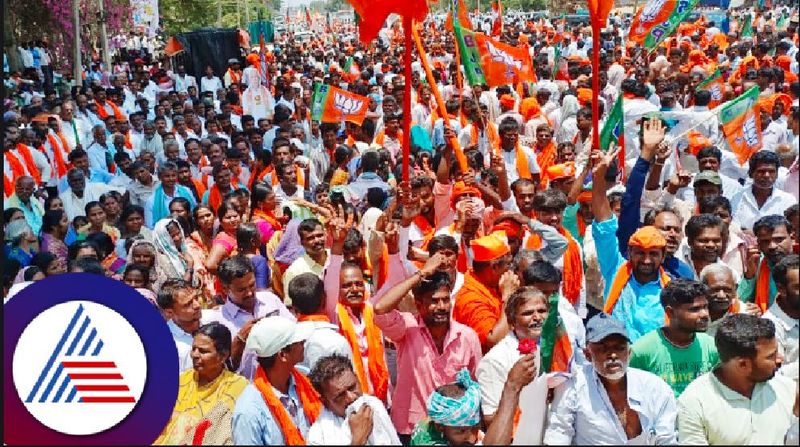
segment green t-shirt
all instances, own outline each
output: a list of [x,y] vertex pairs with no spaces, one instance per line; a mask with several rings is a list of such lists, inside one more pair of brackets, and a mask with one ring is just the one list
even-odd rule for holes
[[694,342],[686,348],[677,348],[665,338],[661,329],[657,329],[644,335],[633,344],[630,362],[630,367],[646,370],[660,377],[673,389],[676,399],[694,379],[711,370],[719,362],[719,358],[714,339],[704,333],[697,333]]

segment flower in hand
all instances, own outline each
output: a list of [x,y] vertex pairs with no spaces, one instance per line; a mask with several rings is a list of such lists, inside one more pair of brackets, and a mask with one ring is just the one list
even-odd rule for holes
[[532,353],[536,351],[537,347],[537,341],[532,339],[523,339],[519,341],[518,349],[519,353],[523,355],[527,355]]

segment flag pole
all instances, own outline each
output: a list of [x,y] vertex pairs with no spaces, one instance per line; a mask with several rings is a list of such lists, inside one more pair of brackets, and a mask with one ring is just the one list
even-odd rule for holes
[[599,80],[600,65],[599,67],[600,41],[600,25],[597,20],[592,20],[592,101],[591,105],[592,115],[592,126],[593,130],[592,137],[592,149],[600,149],[599,111],[599,93],[600,89]]
[[410,148],[411,138],[410,131],[411,125],[411,80],[412,76],[411,67],[412,29],[412,17],[409,15],[403,15],[404,39],[404,85],[403,108],[403,156],[402,173],[403,181],[409,181]]

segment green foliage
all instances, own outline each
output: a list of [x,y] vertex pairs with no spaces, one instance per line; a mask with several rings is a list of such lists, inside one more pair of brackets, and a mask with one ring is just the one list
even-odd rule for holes
[[222,1],[222,17],[221,26],[225,28],[236,27],[245,27],[247,14],[244,9],[246,2],[249,9],[249,16],[251,21],[257,21],[260,13],[263,19],[268,19],[280,9],[281,0],[239,0],[239,11],[237,15],[237,0],[159,0],[161,26],[165,35],[170,36],[178,33],[191,31],[206,27],[216,27],[218,16],[218,2]]

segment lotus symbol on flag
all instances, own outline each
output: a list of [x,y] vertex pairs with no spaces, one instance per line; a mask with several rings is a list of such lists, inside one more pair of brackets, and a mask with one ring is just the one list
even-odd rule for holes
[[743,127],[743,133],[746,144],[750,147],[753,147],[757,145],[759,141],[756,125],[755,114],[750,114],[745,121]]
[[339,110],[343,113],[348,115],[357,113],[361,109],[363,105],[363,101],[354,99],[336,92],[334,95],[334,104],[335,108]]
[[651,22],[654,20],[661,10],[663,5],[667,0],[648,0],[646,4],[644,5],[640,20],[640,25]]
[[492,58],[493,61],[503,63],[508,66],[513,67],[518,70],[522,70],[523,62],[512,57],[507,53],[493,46],[491,42],[487,41],[486,43],[487,49]]
[[718,101],[722,99],[723,97],[721,89],[719,85],[717,84],[713,84],[710,89],[711,97],[713,100]]

